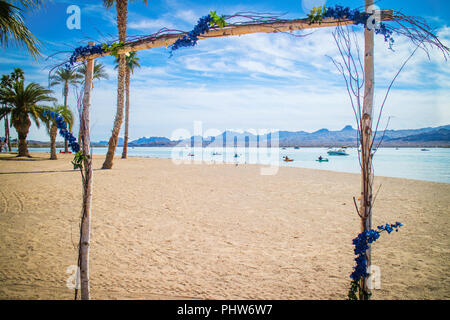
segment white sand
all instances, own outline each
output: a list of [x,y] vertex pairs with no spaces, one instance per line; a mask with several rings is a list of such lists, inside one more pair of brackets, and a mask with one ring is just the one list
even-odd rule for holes
[[[296,168],[282,167],[275,176],[261,176],[257,165],[174,165],[170,160],[130,158],[126,160],[116,159],[113,170],[95,170],[92,219],[91,268],[91,290],[93,299],[178,299],[182,298],[217,299],[346,299],[354,259],[352,241],[359,231],[359,221],[351,197],[360,195],[360,175]],[[66,287],[68,266],[76,265],[81,203],[81,174],[72,170],[70,155],[60,155],[57,161],[47,160],[48,155],[39,154],[33,159],[12,160],[11,156],[0,155],[0,299],[72,299],[74,292]],[[394,178],[376,178],[375,190],[382,184],[374,209],[373,226],[400,221],[405,225],[398,232],[380,237],[373,247],[373,263],[381,268],[381,289],[374,291],[374,299],[450,299],[450,250],[449,229],[450,185]],[[103,157],[95,157],[95,168],[101,168]]]

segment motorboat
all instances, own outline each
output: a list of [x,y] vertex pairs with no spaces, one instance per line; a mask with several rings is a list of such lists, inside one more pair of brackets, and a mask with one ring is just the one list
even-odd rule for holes
[[340,149],[332,149],[329,151],[327,151],[328,155],[340,155],[345,156],[349,154],[342,148],[338,148]]

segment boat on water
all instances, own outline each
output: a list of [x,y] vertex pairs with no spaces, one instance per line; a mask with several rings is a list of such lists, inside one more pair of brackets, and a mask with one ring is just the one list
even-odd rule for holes
[[219,152],[213,152],[212,154],[213,156],[217,155],[221,155],[221,153]]
[[296,146],[296,147],[293,148],[296,149],[298,149],[296,150],[300,149],[300,148]]
[[429,149],[423,148],[422,147],[421,151],[431,151]]
[[321,162],[328,162],[329,161],[328,158],[324,158],[321,156],[320,155],[318,159],[316,159],[316,161]]
[[290,158],[289,158],[286,156],[284,156],[283,159],[283,161],[287,162],[291,162],[295,160]]
[[332,149],[328,151],[327,150],[328,155],[348,155],[348,153],[344,150],[346,149],[340,148],[338,149]]
[[239,156],[236,152],[234,155],[234,158],[238,158]]
[[189,153],[188,156],[193,157],[195,155],[193,153]]

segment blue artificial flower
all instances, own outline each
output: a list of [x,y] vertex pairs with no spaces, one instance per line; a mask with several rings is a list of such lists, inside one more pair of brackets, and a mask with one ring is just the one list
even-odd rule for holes
[[43,111],[43,115],[45,116],[49,115],[51,118],[55,120],[60,136],[64,137],[69,143],[69,145],[74,153],[78,152],[80,149],[80,147],[72,133],[68,131],[66,122],[65,122],[63,117],[58,113],[56,112],[50,111],[46,109],[46,110]]
[[376,228],[379,230],[366,230],[360,233],[357,237],[352,240],[354,247],[354,252],[357,257],[355,259],[356,265],[350,277],[352,280],[357,281],[368,276],[367,271],[367,259],[366,253],[370,246],[368,245],[374,242],[380,237],[381,232],[385,231],[389,234],[395,229],[398,233],[398,228],[403,225],[399,222],[394,223],[396,224],[391,224],[381,225]]
[[[357,9],[350,10],[350,7],[344,7],[340,5],[336,5],[333,7],[326,8],[325,12],[323,15],[324,18],[345,19],[354,21],[356,25],[363,24],[361,25],[366,25],[368,19],[371,15],[365,12],[361,12]],[[387,28],[387,26],[381,21],[375,29],[375,34],[381,34],[384,36],[384,40],[388,43],[388,48],[392,50],[392,46],[395,40],[392,37],[393,31]]]
[[177,39],[177,40],[171,47],[171,56],[173,52],[173,51],[178,49],[182,47],[187,47],[194,46],[196,45],[200,35],[208,32],[209,30],[209,24],[211,20],[212,22],[212,17],[209,15],[203,17],[198,20],[197,24],[192,31],[189,32],[181,38]]

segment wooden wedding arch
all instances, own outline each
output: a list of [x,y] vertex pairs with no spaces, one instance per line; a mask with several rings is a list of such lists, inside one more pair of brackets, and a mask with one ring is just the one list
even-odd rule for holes
[[[82,103],[81,123],[82,137],[82,151],[85,156],[83,169],[84,173],[82,217],[80,235],[80,263],[81,299],[89,299],[89,260],[90,226],[93,175],[92,158],[90,151],[90,110],[94,63],[94,59],[111,55],[111,52],[104,52],[85,55],[76,59],[77,62],[86,61],[86,70]],[[371,162],[373,104],[374,90],[374,29],[364,28],[364,95],[361,126],[361,194],[358,214],[361,216],[361,231],[371,230],[372,191],[371,187],[372,177],[365,173],[370,172]],[[199,40],[222,37],[235,36],[258,33],[267,33],[290,32],[299,30],[342,26],[356,24],[354,20],[326,18],[320,23],[312,23],[307,19],[301,19],[285,20],[268,23],[259,23],[240,25],[228,25],[223,28],[211,28],[208,33],[199,36]],[[181,38],[187,33],[177,33],[145,38],[125,43],[123,48],[118,50],[118,54],[124,54],[131,51],[137,51],[160,47],[167,47],[175,43],[177,39]],[[393,21],[393,10],[380,10],[372,13],[379,14],[381,21]],[[361,286],[368,292],[366,279],[362,278]],[[366,13],[374,0],[366,0]],[[367,265],[370,266],[370,252],[369,250]],[[89,46],[94,46],[94,42],[89,42]]]

